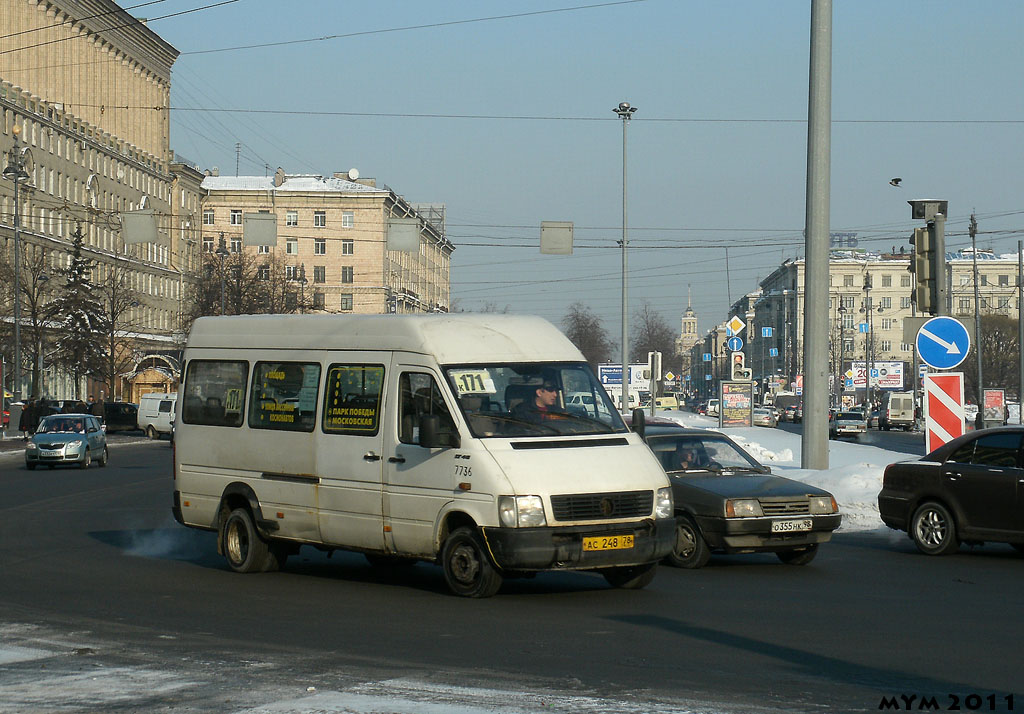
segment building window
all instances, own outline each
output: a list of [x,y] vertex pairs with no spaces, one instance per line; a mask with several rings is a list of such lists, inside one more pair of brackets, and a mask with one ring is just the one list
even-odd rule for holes
[[913,345],[906,343],[901,343],[901,351],[906,352],[911,352],[913,349]]
[[881,329],[888,330],[892,329],[894,321],[892,318],[883,318],[881,322]]
[[892,276],[889,274],[884,274],[882,277],[882,281],[881,286],[884,287],[892,287]]
[[326,283],[326,266],[319,265],[314,267],[313,272],[313,283]]
[[851,338],[844,338],[844,346],[843,348],[845,352],[852,353],[854,349],[854,340]]
[[242,225],[242,211],[239,209],[231,209],[230,214],[230,225]]
[[966,298],[961,298],[958,302],[958,312],[961,314],[968,314],[970,311],[970,300]]
[[882,297],[880,300],[880,306],[885,309],[890,309],[891,307],[892,301],[891,297]]
[[297,239],[288,239],[286,242],[286,254],[291,255],[298,255],[298,243]]
[[258,268],[257,277],[259,280],[263,280],[265,281],[270,279],[270,267],[267,265],[263,265]]
[[259,245],[257,250],[258,254],[269,254],[270,252],[270,246],[266,245]]
[[901,287],[911,287],[912,283],[910,274],[905,274],[901,276]]
[[354,270],[352,266],[343,266],[341,269],[341,283],[354,283]]
[[232,253],[238,253],[242,251],[242,242],[241,238],[232,238],[230,242],[230,249]]
[[912,305],[912,297],[901,297],[900,305],[901,309],[910,309]]
[[314,244],[314,255],[326,255],[326,239],[322,238],[316,238]]
[[340,299],[340,310],[345,311],[349,311],[353,310],[353,294],[341,294]]
[[320,291],[315,291],[313,295],[313,308],[319,310],[325,310],[325,294]]
[[204,236],[202,241],[203,247],[203,252],[212,253],[214,250],[214,241],[212,237],[208,237]]
[[352,228],[354,225],[354,213],[350,211],[343,211],[342,214],[342,228]]
[[999,309],[1008,309],[1010,306],[1010,300],[1007,298],[999,298]]
[[1007,287],[1009,284],[1009,275],[998,275],[998,285],[1001,287]]
[[843,296],[842,301],[844,307],[849,310],[855,309],[856,305],[856,297],[851,295],[849,296]]
[[314,227],[326,227],[326,211],[314,211]]
[[298,225],[298,215],[297,211],[288,211],[286,214],[286,226],[294,227]]
[[342,239],[341,244],[341,249],[342,255],[354,255],[354,240],[350,239]]
[[290,281],[296,279],[297,273],[297,267],[292,265],[286,265],[285,268],[285,275],[286,279]]
[[892,342],[889,340],[881,340],[881,350],[884,352],[890,352],[892,348]]
[[846,288],[854,285],[854,275],[843,275],[843,284]]
[[970,280],[968,275],[964,274],[961,274],[960,277],[960,283],[959,281],[960,286],[966,286],[970,284]]
[[979,276],[979,285],[982,286],[987,286],[988,284],[988,276],[984,274],[983,274]]
[[852,329],[854,326],[854,316],[848,314],[842,316],[842,325],[844,329]]
[[204,225],[214,225],[215,221],[215,212],[211,209],[204,209],[202,221]]

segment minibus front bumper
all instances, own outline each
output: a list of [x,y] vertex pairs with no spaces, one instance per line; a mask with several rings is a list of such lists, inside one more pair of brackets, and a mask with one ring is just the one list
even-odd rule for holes
[[[637,522],[558,527],[520,528],[486,527],[481,529],[485,543],[494,562],[500,569],[510,571],[571,570],[585,570],[609,567],[639,565],[658,561],[672,551],[676,536],[676,523],[674,518],[662,519],[647,519]],[[632,536],[632,546],[623,547],[624,540],[620,536]],[[589,548],[583,549],[586,538]]]

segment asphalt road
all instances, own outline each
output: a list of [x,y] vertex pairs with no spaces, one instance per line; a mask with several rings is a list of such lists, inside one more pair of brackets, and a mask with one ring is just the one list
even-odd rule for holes
[[933,695],[944,709],[958,696],[979,695],[986,711],[1008,711],[1007,694],[1024,708],[1024,679],[1020,665],[1023,558],[1008,546],[994,545],[935,559],[919,555],[905,536],[885,532],[838,535],[808,567],[783,566],[772,555],[717,556],[701,571],[682,571],[663,566],[645,591],[614,591],[597,575],[565,573],[507,582],[498,596],[480,602],[447,595],[440,568],[426,564],[390,572],[373,569],[361,556],[304,549],[281,573],[250,575],[232,574],[216,553],[214,534],[181,528],[170,518],[172,479],[167,441],[115,446],[108,468],[26,471],[15,453],[0,460],[0,711],[294,712],[317,711],[517,712],[522,711],[877,712],[883,697]]
[[[864,444],[902,453],[921,456],[925,454],[924,436],[923,432],[907,432],[900,430],[893,430],[887,431],[875,429],[869,429],[866,433],[858,438],[857,443]],[[776,427],[797,434],[803,434],[803,423],[782,422]]]

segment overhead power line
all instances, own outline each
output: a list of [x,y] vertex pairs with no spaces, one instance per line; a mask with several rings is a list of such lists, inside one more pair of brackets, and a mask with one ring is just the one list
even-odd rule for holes
[[4,39],[60,27],[66,25],[107,16],[119,13],[123,11],[128,11],[147,6],[166,2],[166,0],[150,0],[152,1],[111,11],[73,18],[64,21],[4,35],[0,35],[0,39]]

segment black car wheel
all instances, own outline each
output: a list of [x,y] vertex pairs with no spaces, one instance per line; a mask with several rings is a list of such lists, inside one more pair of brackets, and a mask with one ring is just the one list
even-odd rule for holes
[[646,565],[618,567],[601,570],[602,575],[611,586],[621,589],[641,589],[647,586],[653,579],[656,573],[656,563]]
[[240,573],[264,572],[276,569],[278,561],[271,552],[269,545],[260,535],[247,508],[236,508],[222,521],[221,534],[225,556],[231,569]]
[[954,520],[947,508],[938,502],[928,502],[921,505],[915,512],[911,520],[910,534],[916,546],[922,553],[930,555],[941,555],[951,553],[959,547],[959,540],[956,534],[956,528]]
[[676,567],[690,569],[697,569],[706,565],[710,557],[710,551],[698,527],[691,517],[687,515],[679,515],[676,520],[676,540],[672,550],[665,558],[666,562]]
[[455,594],[467,597],[482,598],[493,596],[501,587],[502,577],[494,568],[481,545],[473,528],[463,526],[452,532],[445,541],[442,551],[442,565],[446,582],[451,591]]
[[818,548],[818,544],[813,544],[805,548],[777,551],[776,554],[780,561],[788,565],[805,565],[811,562],[817,554]]

